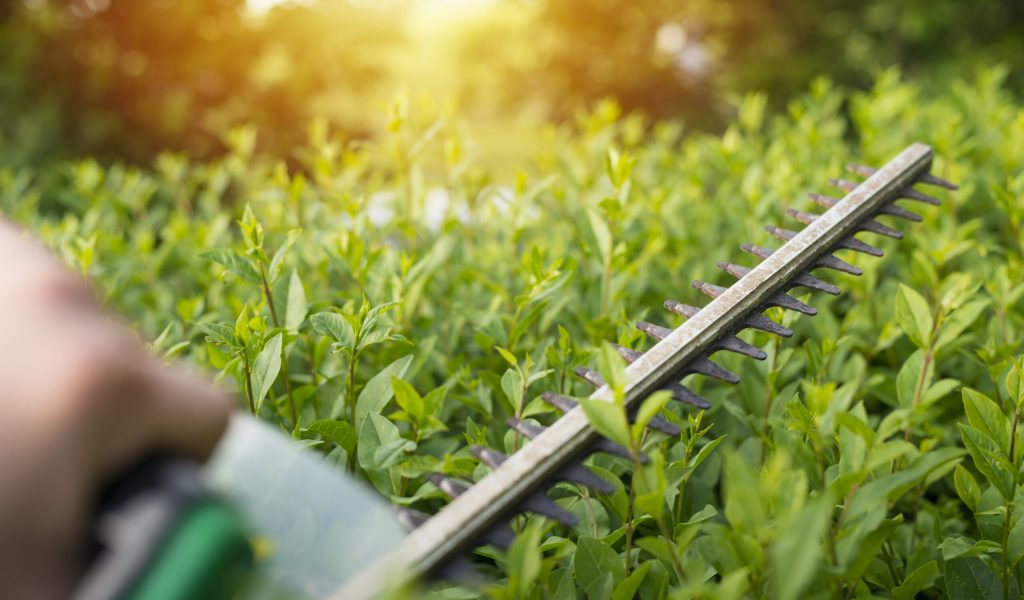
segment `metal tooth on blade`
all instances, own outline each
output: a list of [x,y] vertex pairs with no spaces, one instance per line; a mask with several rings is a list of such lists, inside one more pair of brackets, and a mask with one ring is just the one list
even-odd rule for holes
[[847,180],[835,178],[829,178],[829,184],[839,189],[846,191],[853,191],[858,185],[857,183]]
[[508,455],[479,445],[474,445],[470,447],[470,452],[489,467],[495,469],[501,465],[508,457]]
[[[940,200],[922,193],[908,186],[900,189],[898,192],[902,197],[919,201],[934,205],[940,205]],[[829,179],[829,184],[846,191],[852,191],[856,188],[858,184],[847,180],[839,179]]]
[[494,526],[483,534],[480,539],[485,544],[489,544],[493,546],[505,549],[509,548],[515,539],[516,534],[507,524],[501,523]]
[[797,235],[797,232],[769,225],[763,229],[780,240],[787,241]]
[[[695,373],[719,379],[727,383],[739,383],[739,376],[732,372],[719,366],[707,358],[698,358],[686,365],[686,374]],[[637,329],[649,335],[656,340],[663,340],[672,330],[647,323],[642,321],[636,325]],[[631,362],[639,357],[642,353],[615,344],[611,345]],[[689,403],[698,398],[700,408],[710,408],[704,404],[709,402],[682,386],[678,386],[687,394],[693,396],[688,400],[682,400]],[[675,301],[669,300],[667,304]]]
[[453,499],[457,497],[467,490],[469,486],[465,484],[444,476],[438,473],[434,473],[429,476],[429,481],[437,487],[441,491],[448,496]]
[[791,337],[794,333],[789,329],[760,314],[751,314],[745,318],[744,327],[756,329],[784,337]]
[[699,312],[699,308],[673,300],[666,300],[663,305],[668,310],[687,318],[691,318]]
[[[459,583],[468,587],[475,587],[481,584],[483,578],[475,569],[472,562],[461,556],[457,556],[445,563],[436,570],[438,579]],[[485,540],[482,540],[484,544],[489,543]],[[509,547],[504,545],[503,550]]]
[[774,250],[765,248],[751,244],[744,243],[740,245],[742,250],[760,258],[765,259],[772,254]]
[[631,363],[641,357],[643,353],[639,351],[622,346],[618,344],[612,343],[611,345],[627,363]]
[[880,257],[884,255],[884,252],[880,249],[865,243],[852,236],[847,236],[839,241],[836,245],[837,247],[852,250],[873,256]]
[[805,224],[811,224],[817,219],[819,215],[803,211],[792,209],[786,209],[785,213],[789,216]]
[[[808,274],[800,274],[794,278],[793,285],[805,287],[835,295],[841,293],[839,288],[818,278]],[[718,262],[717,266],[735,277],[740,278],[751,271],[749,268],[726,262]]]
[[[917,182],[938,186],[951,190],[955,190],[959,189],[957,185],[936,176],[926,173],[917,177]],[[861,175],[867,177],[877,172],[877,169],[869,166],[851,163],[846,166],[851,171]]]
[[[663,388],[671,392],[674,400],[700,408],[705,409],[710,407],[710,402],[683,386],[677,383],[669,383]],[[637,322],[636,327],[650,336],[660,341],[672,333],[672,330],[645,322]]]
[[[858,225],[859,230],[875,233],[897,239],[902,239],[902,233],[871,220],[868,220]],[[793,209],[787,209],[786,214],[803,223],[810,224],[820,216],[815,214]]]
[[727,288],[715,285],[699,280],[693,280],[691,284],[693,288],[698,290],[713,299],[716,298],[725,292]]
[[903,239],[903,233],[897,230],[884,225],[873,220],[869,219],[858,225],[859,230],[884,236],[896,239]]
[[[578,402],[571,398],[551,392],[543,392],[542,397],[543,401],[565,413],[568,412],[577,406]],[[648,424],[648,427],[671,436],[678,436],[681,430],[675,425],[659,416],[654,416]],[[705,409],[710,405],[700,407]]]
[[559,471],[558,477],[563,480],[585,486],[597,492],[605,494],[609,494],[613,493],[615,489],[612,484],[580,464],[569,464]]
[[838,295],[842,292],[838,287],[822,280],[812,275],[806,273],[802,273],[793,278],[792,283],[795,286],[805,287],[811,289],[824,292],[833,295]]
[[543,392],[541,397],[544,402],[557,409],[563,413],[567,413],[577,406],[578,402],[574,399],[563,395],[548,391]]
[[648,322],[640,321],[635,324],[636,328],[653,338],[660,341],[672,333],[671,329],[655,325]]
[[846,166],[847,170],[864,177],[869,177],[874,174],[878,170],[876,168],[865,165],[858,164],[854,163],[848,163]]
[[394,508],[394,512],[400,525],[408,531],[411,531],[417,528],[429,519],[430,515],[413,509],[402,507]]
[[584,367],[576,367],[574,370],[575,374],[595,387],[599,388],[605,385],[605,381],[597,371]]
[[[567,526],[576,525],[577,517],[563,508],[543,492],[538,492],[526,497],[520,506],[525,510],[550,517]],[[508,457],[504,454],[478,445],[470,446],[471,453],[492,469],[498,468]]]
[[859,268],[852,265],[832,255],[825,255],[818,258],[815,262],[815,266],[831,269],[857,276],[862,275],[863,271]]
[[752,270],[750,268],[723,261],[720,261],[715,264],[718,268],[738,279],[740,279]]
[[813,316],[817,314],[817,310],[813,307],[802,302],[788,294],[783,293],[779,293],[772,296],[767,302],[770,305],[776,306],[788,310],[792,310],[806,315]]
[[757,360],[764,360],[768,355],[762,350],[746,342],[735,336],[726,336],[716,341],[715,346],[719,348],[748,356]]
[[881,214],[893,216],[914,222],[921,222],[924,218],[917,214],[891,203],[880,206],[878,212]]
[[[678,383],[671,383],[662,388],[671,392],[674,400],[702,409],[710,408],[711,402]],[[673,424],[672,427],[679,431]],[[677,435],[676,432],[671,435]]]
[[686,371],[712,377],[728,383],[734,384],[739,383],[740,377],[734,373],[720,366],[707,358],[699,358],[687,364]]
[[[543,492],[538,492],[528,496],[522,501],[521,508],[528,511],[550,517],[567,526],[576,525],[577,517],[563,508]],[[497,468],[509,457],[505,454],[477,445],[469,447],[472,454],[493,469]]]
[[[858,276],[862,274],[862,270],[842,260],[830,255],[825,255],[816,260],[814,266],[816,267],[828,268],[839,271]],[[741,248],[747,252],[764,259],[772,254],[774,250],[765,248],[750,244],[742,244]]]
[[572,513],[562,507],[543,492],[538,492],[528,496],[521,502],[520,506],[524,510],[552,518],[567,527],[575,526],[579,519]]
[[509,417],[506,421],[507,425],[516,431],[525,436],[529,439],[533,439],[545,430],[544,427],[530,423],[524,420],[514,417]]
[[[602,437],[595,441],[592,447],[592,452],[603,452],[631,460],[632,456],[627,448]],[[642,464],[647,464],[650,458],[645,454],[641,453],[640,460]]]
[[[838,242],[837,246],[843,248],[857,251],[874,256],[882,256],[883,252],[879,249],[869,245],[851,236],[847,236]],[[797,232],[773,226],[766,226],[765,230],[777,238],[784,241],[788,241],[797,235]]]
[[812,192],[807,194],[809,198],[816,203],[826,208],[831,208],[841,200],[827,195]]
[[[506,422],[511,428],[526,436],[528,439],[533,439],[547,428],[530,423],[515,417],[509,417]],[[604,438],[600,438],[594,446],[593,450],[621,456],[628,459],[632,457],[628,449],[622,446]],[[648,459],[646,455],[641,455],[641,462],[646,464]]]
[[942,187],[949,190],[958,190],[959,186],[956,184],[942,178],[927,173],[919,176],[918,175],[917,182]]
[[904,198],[913,200],[936,206],[942,205],[938,199],[918,191],[910,186],[905,187],[900,189],[899,194]]

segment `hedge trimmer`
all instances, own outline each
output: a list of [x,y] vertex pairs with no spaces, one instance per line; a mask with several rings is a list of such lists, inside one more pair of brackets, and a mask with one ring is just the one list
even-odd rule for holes
[[[806,227],[798,231],[769,226],[766,231],[783,242],[777,249],[745,244],[741,248],[761,260],[754,268],[723,262],[717,266],[738,280],[728,288],[694,280],[692,286],[712,299],[703,309],[670,299],[663,306],[687,320],[675,330],[641,321],[636,327],[656,341],[647,352],[615,347],[628,365],[622,401],[627,412],[633,416],[644,399],[660,390],[667,390],[673,400],[697,408],[709,408],[710,402],[679,383],[689,374],[698,374],[735,384],[740,377],[712,361],[712,355],[724,350],[763,361],[767,353],[736,336],[741,330],[754,329],[784,337],[792,336],[792,331],[761,313],[772,306],[813,316],[818,311],[789,293],[794,287],[836,295],[840,289],[811,273],[821,268],[860,276],[861,270],[833,254],[842,249],[882,257],[882,251],[854,237],[861,231],[899,239],[903,233],[876,220],[881,215],[917,222],[922,217],[895,204],[902,199],[937,205],[940,201],[913,188],[916,182],[956,190],[954,184],[929,174],[933,151],[928,145],[914,143],[879,169],[851,164],[849,170],[864,179],[860,183],[834,178],[831,184],[846,193],[841,198],[812,193],[809,198],[826,209],[821,215],[791,209],[786,213]],[[492,471],[474,485],[437,474],[431,481],[453,500],[433,517],[405,510],[399,518],[412,531],[398,542],[367,547],[368,537],[340,531],[337,544],[319,552],[343,552],[351,556],[353,546],[359,550],[352,564],[367,565],[351,577],[329,576],[327,586],[344,586],[331,597],[341,599],[369,598],[422,577],[457,576],[470,566],[464,557],[482,544],[508,548],[515,536],[507,522],[523,511],[543,515],[571,527],[577,518],[547,495],[548,488],[558,482],[572,482],[605,494],[611,485],[582,463],[594,451],[630,457],[633,451],[600,436],[576,399],[546,391],[541,399],[565,414],[547,428],[520,419],[510,418],[508,425],[531,441],[511,456],[479,446],[470,449]],[[258,531],[277,536],[280,528],[261,528],[260,516],[247,508],[253,497],[233,493],[229,479],[216,488],[237,504]],[[589,400],[612,401],[612,393],[598,372],[581,367],[575,372],[597,388]],[[679,435],[679,428],[657,415],[646,426],[670,435]],[[140,581],[162,564],[157,559],[131,576]],[[389,523],[382,531],[394,531]]]

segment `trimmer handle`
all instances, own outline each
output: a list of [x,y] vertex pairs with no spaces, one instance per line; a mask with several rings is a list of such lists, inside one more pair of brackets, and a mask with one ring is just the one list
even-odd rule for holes
[[147,460],[118,481],[104,496],[93,519],[92,532],[96,549],[95,558],[72,598],[76,600],[187,600],[200,598],[214,600],[237,598],[252,569],[253,558],[245,527],[237,513],[228,505],[205,491],[200,474],[200,466],[194,462],[160,457]]

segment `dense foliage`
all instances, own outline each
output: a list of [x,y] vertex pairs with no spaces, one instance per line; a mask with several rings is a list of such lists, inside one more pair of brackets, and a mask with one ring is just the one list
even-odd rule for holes
[[[935,173],[962,184],[939,208],[925,207],[923,224],[890,223],[908,232],[902,241],[871,239],[887,252],[883,259],[843,255],[865,270],[861,278],[826,275],[845,290],[838,298],[813,296],[816,318],[775,315],[797,332],[790,340],[742,334],[769,353],[767,361],[719,357],[744,380],[736,387],[693,380],[715,406],[702,414],[670,404],[663,414],[684,429],[680,438],[608,428],[653,458],[639,472],[625,459],[599,455],[590,464],[617,489],[608,496],[561,484],[552,494],[581,520],[571,530],[531,516],[513,523],[523,534],[508,554],[485,549],[477,557],[489,578],[488,594],[495,598],[837,597],[1015,598],[1024,579],[1024,494],[1020,493],[1024,434],[1020,425],[1024,238],[1024,109],[1003,90],[1003,72],[986,71],[935,96],[887,71],[869,92],[848,94],[820,80],[778,117],[766,118],[764,96],[748,95],[737,106],[738,118],[719,136],[686,132],[677,122],[648,123],[605,102],[571,128],[549,129],[545,149],[512,185],[499,185],[473,164],[471,141],[455,126],[412,111],[400,97],[391,108],[390,136],[373,145],[342,143],[322,127],[313,127],[298,170],[253,156],[253,132],[235,130],[227,155],[202,164],[168,153],[144,169],[80,161],[43,172],[27,169],[0,171],[0,210],[50,243],[167,357],[180,356],[216,373],[239,393],[239,408],[254,411],[400,504],[430,512],[445,502],[426,477],[436,471],[475,481],[487,472],[466,449],[472,442],[511,452],[524,443],[504,425],[511,414],[549,423],[557,416],[536,398],[543,389],[584,396],[587,386],[570,375],[575,365],[618,367],[601,352],[606,340],[642,349],[650,344],[632,325],[641,318],[671,327],[679,320],[659,309],[666,297],[701,305],[691,277],[728,285],[715,261],[745,262],[739,243],[770,245],[762,225],[784,223],[784,207],[810,208],[803,194],[819,190],[852,159],[879,165],[916,139],[936,148]],[[445,597],[475,597],[455,587]]]

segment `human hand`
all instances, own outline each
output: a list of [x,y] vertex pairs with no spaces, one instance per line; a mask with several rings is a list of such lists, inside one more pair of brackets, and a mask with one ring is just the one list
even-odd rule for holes
[[65,596],[80,574],[90,512],[102,487],[151,452],[162,451],[203,461],[208,456],[226,426],[233,402],[227,394],[177,368],[166,366],[148,353],[142,341],[105,314],[86,282],[66,269],[42,247],[0,219],[0,523],[0,598],[45,598]]

